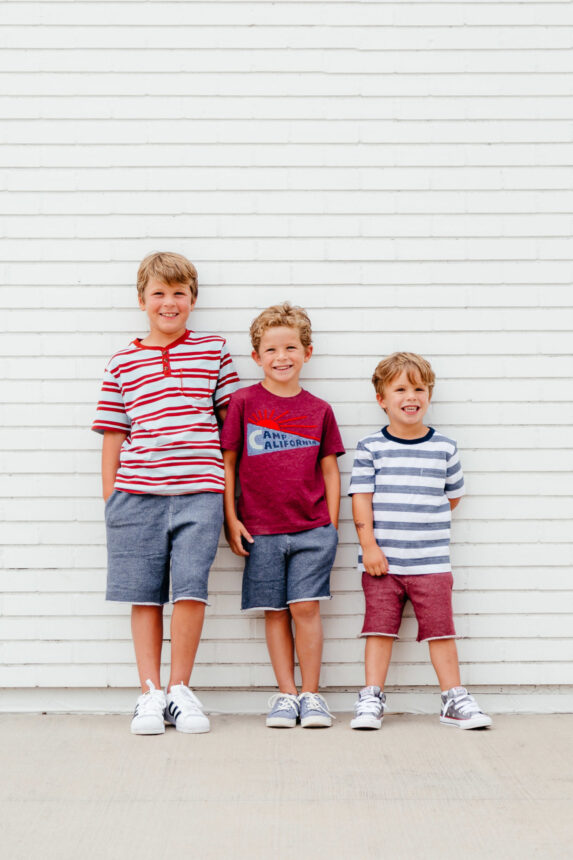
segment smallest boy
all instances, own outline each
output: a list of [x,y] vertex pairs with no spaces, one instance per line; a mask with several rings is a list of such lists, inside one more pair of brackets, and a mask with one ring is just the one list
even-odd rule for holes
[[[254,360],[263,370],[263,381],[233,394],[221,436],[225,471],[225,515],[227,535],[232,552],[245,558],[242,598],[242,610],[264,610],[267,646],[280,692],[270,698],[266,726],[278,728],[293,728],[300,718],[302,728],[329,727],[333,722],[325,701],[318,693],[323,638],[319,601],[330,599],[330,574],[337,548],[340,483],[337,456],[345,452],[330,404],[301,389],[299,378],[302,368],[312,355],[311,323],[304,309],[286,303],[267,308],[253,322],[250,330]],[[294,673],[295,646],[302,676],[302,693],[298,695]],[[235,510],[235,468],[238,460],[241,489],[237,514]],[[293,640],[292,621],[296,632]]]
[[484,728],[491,725],[491,718],[482,712],[475,700],[461,684],[452,609],[452,577],[449,553],[451,511],[457,506],[464,491],[464,480],[455,442],[423,423],[436,381],[430,363],[417,354],[404,352],[392,354],[378,364],[372,378],[377,401],[388,417],[388,425],[358,442],[349,492],[352,497],[354,522],[362,550],[359,560],[366,607],[362,636],[367,638],[365,652],[366,686],[360,691],[351,725],[352,729],[377,729],[381,728],[386,698],[383,691],[394,641],[397,637],[405,602],[410,598],[418,623],[418,641],[428,641],[430,656],[440,684],[442,705],[440,722],[464,729]]

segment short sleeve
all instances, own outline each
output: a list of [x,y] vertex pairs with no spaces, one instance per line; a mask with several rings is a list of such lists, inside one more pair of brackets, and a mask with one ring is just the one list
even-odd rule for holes
[[244,398],[231,397],[222,430],[220,440],[222,449],[242,451],[244,438],[243,427]]
[[329,404],[325,411],[319,457],[320,459],[333,454],[340,456],[344,454],[345,450],[337,423],[332,409]]
[[230,355],[224,342],[221,352],[221,358],[218,377],[215,389],[213,395],[213,405],[218,408],[225,406],[229,403],[232,393],[238,389],[240,382],[239,378],[236,372]]
[[457,444],[454,443],[452,452],[448,456],[446,462],[446,481],[444,489],[447,498],[452,499],[459,498],[465,494],[465,489],[464,478],[458,454]]
[[375,493],[375,471],[372,453],[366,446],[364,442],[360,441],[357,446],[356,452],[353,464],[350,486],[348,492],[349,496],[358,493]]
[[102,434],[106,431],[116,431],[130,433],[131,425],[130,419],[126,412],[122,394],[119,384],[108,368],[106,367],[99,401],[97,407],[95,420],[92,425],[92,430]]

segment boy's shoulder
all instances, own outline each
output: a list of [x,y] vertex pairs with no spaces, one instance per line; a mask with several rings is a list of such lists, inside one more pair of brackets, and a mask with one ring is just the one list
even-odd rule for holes
[[[360,439],[357,444],[360,447],[368,447],[372,445],[381,446],[389,446],[394,445],[399,446],[408,444],[408,440],[401,440],[391,436],[385,427],[372,432]],[[457,449],[457,444],[455,440],[449,437],[432,427],[430,427],[427,436],[419,440],[415,440],[416,444],[411,447],[419,449],[420,446],[426,446],[446,448]]]
[[[185,349],[190,347],[194,350],[201,351],[208,348],[223,349],[226,345],[226,340],[221,334],[210,332],[200,332],[188,330],[178,340],[169,345],[168,349],[173,350],[181,347]],[[161,351],[161,347],[146,347],[140,341],[144,338],[136,337],[127,346],[113,353],[108,362],[108,369],[116,368],[133,360],[135,356],[148,356]]]
[[251,385],[243,387],[232,394],[233,401],[238,402],[268,401],[270,402],[283,401],[285,408],[292,406],[297,406],[302,403],[311,404],[315,407],[331,410],[332,408],[327,401],[312,394],[305,389],[301,389],[298,395],[291,397],[280,397],[266,390],[260,381]]

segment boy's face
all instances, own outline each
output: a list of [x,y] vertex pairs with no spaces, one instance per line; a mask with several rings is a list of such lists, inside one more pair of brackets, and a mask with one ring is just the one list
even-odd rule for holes
[[298,329],[284,326],[270,327],[263,334],[258,351],[253,351],[252,356],[255,361],[263,370],[265,378],[265,384],[268,389],[277,393],[290,394],[299,390],[299,377],[303,364],[309,360],[312,354],[312,346],[304,347],[301,342]]
[[150,328],[150,337],[157,341],[158,345],[168,344],[185,333],[187,320],[195,304],[195,300],[192,299],[190,286],[181,284],[165,284],[152,278],[147,284],[144,290],[143,297],[139,297],[139,304],[148,316]]
[[386,412],[389,419],[389,431],[397,436],[407,438],[415,438],[425,429],[423,422],[430,403],[431,395],[428,387],[419,377],[410,372],[413,382],[408,377],[408,373],[404,370],[385,385],[382,395],[377,394],[377,400],[379,404]]

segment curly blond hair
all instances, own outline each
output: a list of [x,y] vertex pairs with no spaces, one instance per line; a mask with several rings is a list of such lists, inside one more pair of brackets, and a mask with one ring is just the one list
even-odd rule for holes
[[306,349],[312,344],[312,337],[311,323],[307,313],[302,307],[292,306],[288,301],[281,304],[271,306],[260,313],[252,322],[250,328],[250,335],[253,348],[258,353],[262,337],[266,330],[273,327],[286,327],[298,329],[301,344]]

